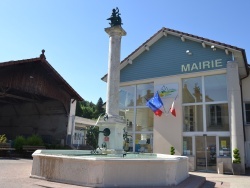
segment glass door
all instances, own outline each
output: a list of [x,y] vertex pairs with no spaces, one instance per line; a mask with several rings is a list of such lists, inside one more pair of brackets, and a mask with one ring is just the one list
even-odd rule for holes
[[212,171],[216,171],[216,137],[214,136],[197,136],[195,137],[196,143],[196,170],[199,171],[207,171],[205,172]]

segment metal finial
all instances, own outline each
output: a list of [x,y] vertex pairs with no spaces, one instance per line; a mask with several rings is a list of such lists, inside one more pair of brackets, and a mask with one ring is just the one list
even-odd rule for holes
[[45,51],[43,48],[42,53],[40,56],[40,59],[46,60],[46,56],[44,55]]

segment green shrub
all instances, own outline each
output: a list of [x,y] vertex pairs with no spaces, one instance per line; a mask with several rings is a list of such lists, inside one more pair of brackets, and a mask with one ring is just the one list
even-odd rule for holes
[[26,139],[22,136],[17,136],[14,141],[14,147],[17,151],[21,151],[23,147],[23,145],[27,144],[26,143]]
[[175,154],[175,149],[172,145],[170,149],[170,154],[173,155]]
[[241,159],[239,151],[240,150],[236,148],[233,150],[233,154],[234,160],[233,158],[233,163],[240,164],[241,163]]
[[98,147],[99,128],[98,126],[90,126],[88,127],[87,128],[86,141],[87,145],[92,146],[94,150],[95,149]]
[[42,138],[40,136],[36,135],[33,134],[33,135],[29,137],[26,139],[26,144],[25,142],[26,145],[35,146],[44,146],[44,144]]
[[1,135],[0,136],[0,143],[6,143],[7,142],[7,138],[6,138],[5,134]]

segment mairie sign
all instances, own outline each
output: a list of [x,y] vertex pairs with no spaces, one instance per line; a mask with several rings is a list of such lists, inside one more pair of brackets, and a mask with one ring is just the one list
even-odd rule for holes
[[194,71],[205,70],[219,68],[223,67],[222,59],[215,59],[217,60],[204,61],[196,63],[192,63],[184,65],[181,65],[181,72],[189,72]]

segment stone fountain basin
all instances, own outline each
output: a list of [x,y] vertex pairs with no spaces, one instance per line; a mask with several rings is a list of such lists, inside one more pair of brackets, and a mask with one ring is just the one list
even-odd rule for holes
[[177,185],[188,177],[188,158],[184,156],[180,156],[160,154],[152,154],[148,153],[140,154],[127,154],[124,158],[116,155],[90,155],[90,151],[82,150],[38,150],[33,153],[33,162],[31,176],[29,177],[64,183],[84,186],[97,187],[135,187],[139,186],[143,187],[148,186],[162,186]]

